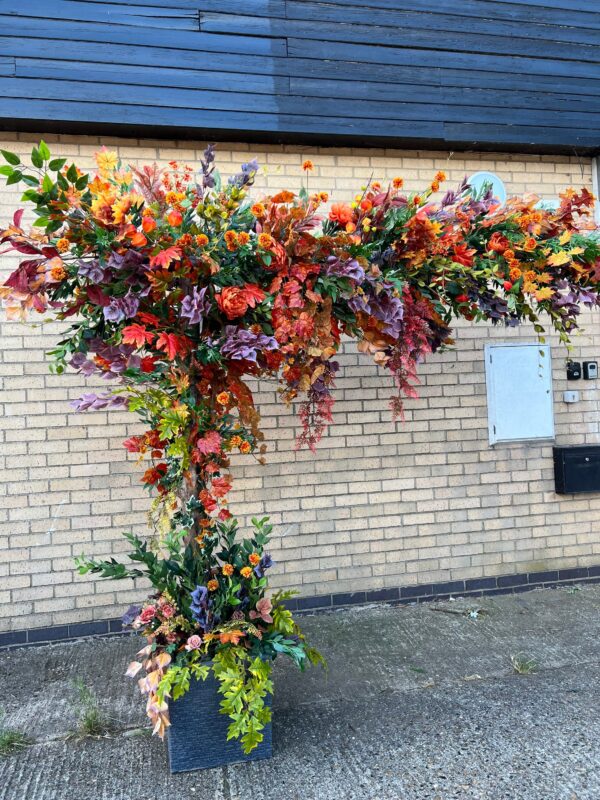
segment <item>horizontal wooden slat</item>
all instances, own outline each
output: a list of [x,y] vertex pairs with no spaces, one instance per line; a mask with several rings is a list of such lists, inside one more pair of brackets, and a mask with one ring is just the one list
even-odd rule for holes
[[[166,4],[161,7],[133,6],[124,3],[112,4],[101,4],[86,2],[86,0],[52,0],[52,16],[63,21],[77,21],[107,23],[113,25],[131,25],[135,26],[189,30],[198,31],[198,11],[194,9],[172,9]],[[28,0],[20,6],[12,0],[0,0],[0,14],[17,17],[41,19],[49,12],[48,0]]]
[[[393,102],[317,97],[238,93],[170,88],[167,93],[157,86],[138,86],[132,91],[131,87],[114,84],[110,90],[110,100],[115,104],[214,110],[225,111],[231,108],[243,111],[293,116],[301,107],[306,115],[313,117],[356,116],[376,119],[383,118],[397,122],[422,120],[427,118],[431,104],[420,102],[418,86],[414,88],[409,102]],[[31,98],[55,100],[61,99],[91,103],[101,103],[106,97],[106,86],[101,83],[44,79],[34,80],[0,77],[0,95],[20,97],[27,91]],[[519,111],[519,121],[523,125],[588,130],[599,130],[600,114],[567,112],[524,108]],[[466,102],[461,105],[450,105],[441,94],[435,113],[442,119],[449,122],[491,123],[498,119],[497,106],[475,107]]]
[[588,96],[566,95],[548,91],[538,91],[506,90],[452,87],[447,84],[428,85],[421,83],[405,84],[364,81],[299,78],[292,77],[290,83],[290,94],[319,97],[398,102],[407,101],[426,103],[461,105],[475,107],[484,106],[538,109],[566,112],[579,112],[600,114],[600,96]]
[[143,27],[138,28],[131,26],[116,26],[97,23],[85,23],[65,21],[45,18],[42,25],[38,20],[0,15],[0,29],[3,35],[22,38],[41,36],[47,39],[63,40],[77,40],[83,42],[107,42],[126,45],[133,44],[141,45],[148,49],[146,64],[151,61],[151,48],[156,47],[169,47],[175,50],[192,50],[198,54],[205,52],[227,52],[231,53],[282,56],[286,55],[286,43],[283,37],[264,38],[250,35],[206,33],[200,32],[161,30]]
[[[288,19],[311,21],[321,24],[326,22],[398,28],[400,33],[408,29],[424,29],[444,32],[448,31],[478,35],[533,39],[595,45],[599,42],[597,28],[583,27],[574,27],[572,21],[567,25],[550,25],[529,19],[525,26],[522,19],[505,19],[489,16],[481,9],[477,16],[455,15],[454,10],[459,4],[455,3],[443,13],[438,4],[432,5],[426,10],[415,11],[412,4],[398,11],[370,7],[366,15],[364,4],[344,3],[303,2],[295,0],[286,4],[286,15]],[[600,15],[588,15],[599,23]]]
[[[203,110],[168,108],[166,116],[161,108],[142,106],[121,106],[108,103],[94,104],[65,101],[27,100],[20,98],[0,97],[0,120],[7,119],[9,112],[15,120],[77,120],[81,122],[97,123],[99,118],[105,123],[154,128],[157,135],[162,125],[167,132],[175,126],[189,133],[191,129],[206,134],[231,131],[235,133],[251,130],[272,134],[282,132],[348,136],[364,140],[364,131],[374,123],[372,119],[311,117],[303,114],[291,115],[271,115],[232,111],[218,112]],[[472,143],[480,140],[503,141],[505,145],[535,143],[538,134],[542,146],[563,147],[566,141],[571,147],[592,148],[597,146],[597,135],[572,131],[568,139],[564,139],[564,131],[552,128],[544,129],[540,134],[539,129],[506,125],[466,126],[459,123],[451,125],[435,120],[400,122],[385,119],[377,121],[378,135],[388,141],[393,140],[400,146],[404,142],[426,141],[433,145]],[[493,130],[498,138],[493,139]]]
[[79,61],[61,61],[50,59],[20,58],[16,57],[15,77],[42,79],[47,78],[70,81],[76,75],[78,82],[92,81],[132,87],[135,92],[135,86],[153,86],[165,89],[174,88],[183,88],[191,90],[212,90],[222,92],[243,92],[272,95],[289,94],[289,78],[265,74],[239,73],[209,70],[177,69],[161,66],[132,66],[115,63],[102,63],[101,68],[96,64]]
[[16,73],[16,61],[14,58],[1,56],[0,59],[0,75],[5,76],[14,76]]
[[353,44],[351,48],[346,44],[340,42],[290,38],[287,43],[288,55],[294,57],[337,60],[355,60],[358,79],[361,64],[429,65],[433,68],[475,69],[502,72],[506,70],[513,74],[519,74],[524,82],[528,79],[529,74],[568,76],[597,79],[599,75],[598,64],[585,61],[568,61],[512,56],[486,55],[460,51],[449,52],[420,50],[407,47],[383,47],[367,44]]
[[[429,50],[448,51],[459,49],[481,54],[489,52],[528,56],[539,58],[585,61],[596,63],[600,60],[600,47],[589,44],[578,44],[575,52],[573,48],[567,49],[564,41],[559,38],[563,30],[560,26],[547,26],[548,34],[556,38],[533,40],[518,36],[519,25],[513,25],[513,35],[494,35],[494,21],[479,20],[479,28],[487,28],[487,33],[471,32],[473,26],[464,18],[459,17],[461,30],[450,30],[440,17],[433,15],[410,15],[410,21],[401,26],[361,25],[329,20],[323,21],[267,18],[228,14],[200,13],[200,30],[217,34],[227,32],[254,36],[293,37],[297,39],[318,40],[322,42],[367,43],[384,47],[416,47]],[[421,16],[434,21],[437,28],[425,29]]]

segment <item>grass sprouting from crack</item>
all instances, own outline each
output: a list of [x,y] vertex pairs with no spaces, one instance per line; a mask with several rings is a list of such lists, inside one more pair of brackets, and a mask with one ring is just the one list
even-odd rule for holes
[[30,745],[33,741],[29,736],[22,732],[5,726],[4,721],[4,711],[0,709],[0,756],[6,756],[14,752],[22,749]]
[[114,731],[113,727],[109,718],[102,710],[99,705],[98,699],[91,689],[79,678],[74,684],[77,691],[77,700],[74,705],[77,716],[77,728],[69,733],[67,738],[71,739],[96,738],[108,736]]

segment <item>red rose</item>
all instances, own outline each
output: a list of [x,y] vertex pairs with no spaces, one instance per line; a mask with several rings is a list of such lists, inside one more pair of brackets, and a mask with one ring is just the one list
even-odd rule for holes
[[502,284],[504,288],[507,292],[511,290],[513,286],[512,282],[508,281],[506,281]]
[[244,290],[238,287],[225,287],[220,294],[216,296],[218,307],[226,315],[229,320],[242,316],[246,311],[248,307],[248,303],[246,299]]

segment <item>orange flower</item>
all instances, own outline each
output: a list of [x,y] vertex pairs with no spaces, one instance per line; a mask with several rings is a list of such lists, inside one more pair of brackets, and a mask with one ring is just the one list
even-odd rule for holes
[[250,238],[249,234],[245,231],[241,231],[238,235],[238,240],[240,245],[245,245],[249,243]]
[[54,266],[50,271],[50,275],[53,281],[57,282],[61,281],[68,275],[62,266]]
[[328,202],[329,198],[329,194],[327,192],[321,191],[318,195],[319,201],[324,203]]
[[250,453],[252,449],[251,445],[248,441],[244,441],[239,445],[239,449],[241,453],[246,454]]
[[511,281],[515,282],[516,281],[521,277],[522,273],[522,272],[518,267],[514,267],[510,269],[510,273],[509,273]]
[[510,249],[505,249],[504,254],[505,259],[510,260],[514,259],[515,258],[515,254],[514,250]]
[[304,161],[302,165],[302,169],[305,171],[311,171],[314,169],[314,165],[312,161],[308,159]]
[[208,237],[204,234],[200,234],[196,236],[195,237],[195,241],[198,246],[203,247],[207,245],[209,241]]
[[222,573],[227,577],[231,576],[234,572],[234,566],[228,563],[223,565],[222,569]]
[[256,217],[260,217],[264,216],[265,212],[265,208],[263,204],[259,203],[256,203],[251,206],[251,213]]
[[331,209],[329,216],[330,220],[337,223],[341,226],[344,226],[348,223],[353,221],[354,213],[350,206],[343,204],[334,204]]
[[245,578],[247,579],[251,578],[252,574],[252,568],[249,566],[245,566],[240,570],[240,574]]
[[241,437],[237,435],[235,435],[230,439],[230,443],[232,447],[238,447],[241,445],[242,441]]
[[438,191],[440,186],[439,182],[434,180],[431,184],[430,187],[432,192],[434,193]]
[[232,230],[227,230],[224,237],[228,250],[233,251],[237,250],[238,244],[238,237],[236,232]]
[[150,216],[144,215],[142,222],[142,228],[145,233],[149,233],[153,231],[156,227],[156,221]]
[[257,553],[255,552],[249,555],[249,561],[252,566],[256,566],[260,563],[261,559],[261,556]]
[[224,406],[228,405],[228,404],[230,400],[230,396],[228,392],[223,391],[217,395],[216,399],[219,404]]
[[62,236],[56,243],[56,249],[61,253],[66,252],[69,248],[70,244],[68,239]]
[[442,171],[441,170],[436,173],[434,177],[434,181],[440,183],[446,180],[446,174]]
[[527,238],[524,243],[523,248],[525,250],[530,252],[536,249],[537,245],[537,242],[535,238],[531,237],[527,237]]
[[218,582],[216,579],[212,579],[208,581],[207,586],[208,590],[212,592],[217,590],[219,586]]
[[392,182],[392,184],[395,189],[399,189],[402,188],[404,183],[403,178],[399,177],[395,177]]
[[180,211],[176,209],[172,209],[167,216],[167,220],[169,224],[173,227],[177,227],[181,225],[183,217]]
[[274,240],[270,234],[266,233],[261,233],[258,238],[259,245],[262,249],[269,250],[274,246]]
[[413,205],[417,206],[420,205],[421,201],[421,197],[419,195],[415,195],[412,200]]

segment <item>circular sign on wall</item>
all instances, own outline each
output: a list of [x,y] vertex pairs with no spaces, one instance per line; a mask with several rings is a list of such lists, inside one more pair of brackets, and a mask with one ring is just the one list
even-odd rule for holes
[[506,203],[507,195],[504,183],[498,176],[493,173],[485,171],[474,173],[469,179],[469,183],[475,192],[479,192],[485,184],[491,184],[494,197],[502,206]]

